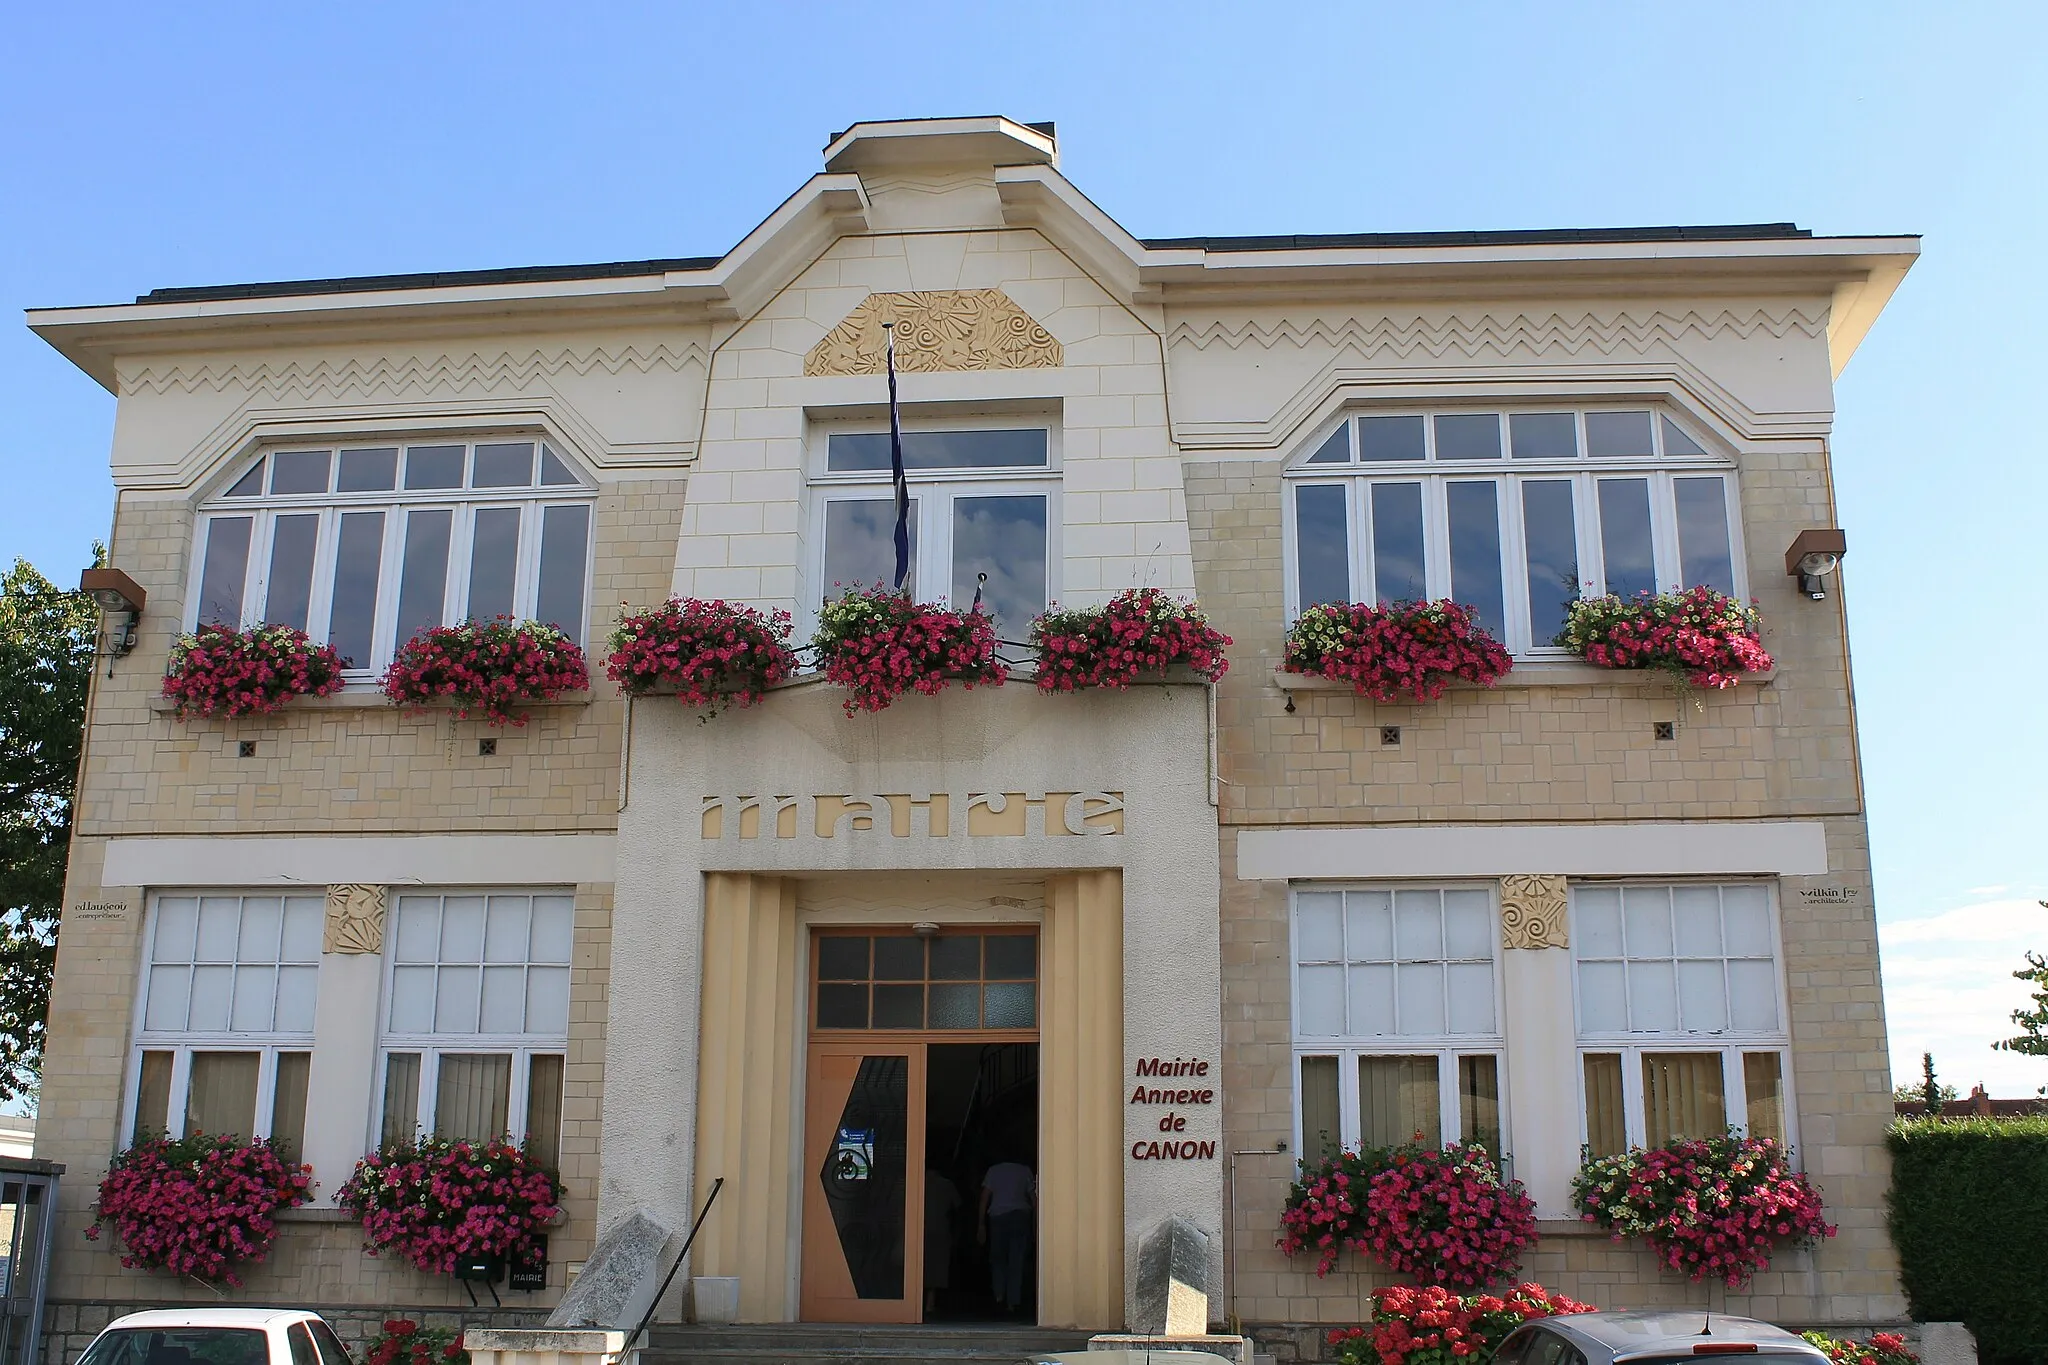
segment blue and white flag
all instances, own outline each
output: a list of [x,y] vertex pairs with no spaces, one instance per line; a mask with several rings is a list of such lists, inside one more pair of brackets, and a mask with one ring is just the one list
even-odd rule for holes
[[894,546],[895,550],[895,571],[894,586],[897,592],[904,592],[910,565],[909,542],[909,499],[903,452],[894,352],[893,323],[884,323],[886,340],[886,361],[889,402],[891,465],[895,502]]

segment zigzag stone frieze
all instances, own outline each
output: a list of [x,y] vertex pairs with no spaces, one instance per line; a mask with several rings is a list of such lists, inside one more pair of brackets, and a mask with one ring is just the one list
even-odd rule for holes
[[600,347],[546,351],[420,355],[359,360],[244,364],[150,365],[120,374],[122,393],[239,389],[249,392],[369,392],[441,387],[519,387],[562,373],[582,375],[598,370],[615,375],[627,370],[645,374],[658,368],[676,372],[693,363],[704,366],[707,352],[694,342],[678,349],[663,343],[650,350],[631,345],[618,351]]
[[1810,337],[1824,336],[1828,314],[1794,308],[1777,315],[1760,308],[1748,312],[1620,314],[1604,317],[1589,311],[1571,319],[1560,314],[1462,317],[1454,314],[1440,321],[1424,317],[1331,320],[1317,318],[1302,322],[1286,318],[1270,325],[1254,319],[1233,325],[1219,320],[1198,325],[1182,321],[1169,332],[1169,345],[1185,345],[1201,351],[1218,344],[1235,351],[1248,344],[1270,350],[1284,343],[1298,348],[1318,344],[1370,353],[1390,351],[1402,357],[1419,354],[1439,358],[1456,352],[1469,358],[1486,351],[1502,355],[1514,349],[1612,352],[1618,349],[1641,350],[1656,342],[1672,342],[1690,333],[1707,339],[1730,332],[1744,338],[1761,333],[1775,338],[1795,333]]

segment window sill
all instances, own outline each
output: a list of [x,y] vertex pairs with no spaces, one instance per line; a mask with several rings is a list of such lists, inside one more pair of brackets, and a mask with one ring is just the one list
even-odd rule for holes
[[[450,710],[455,705],[450,698],[437,698],[418,707],[395,707],[379,690],[367,689],[361,691],[349,690],[325,696],[297,697],[286,703],[285,711],[316,710],[369,710],[406,711],[419,709]],[[556,710],[587,707],[596,699],[591,692],[585,691],[550,700],[539,700],[523,703],[521,710]],[[150,711],[160,714],[174,714],[177,704],[169,698],[151,697],[148,703]],[[194,718],[220,720],[259,720],[263,716],[246,716],[232,717],[217,716]]]
[[[1650,670],[1620,670],[1604,668],[1574,660],[1545,660],[1522,662],[1495,682],[1494,690],[1525,688],[1667,682],[1671,676]],[[1273,673],[1275,684],[1284,692],[1354,692],[1353,685],[1346,681],[1290,672],[1276,664]],[[1778,674],[1774,669],[1743,675],[1741,685],[1769,685]],[[1459,680],[1450,683],[1453,690],[1487,690],[1480,684]]]
[[1539,1218],[1536,1223],[1539,1236],[1549,1238],[1566,1238],[1575,1237],[1607,1239],[1611,1237],[1611,1233],[1598,1225],[1574,1218]]

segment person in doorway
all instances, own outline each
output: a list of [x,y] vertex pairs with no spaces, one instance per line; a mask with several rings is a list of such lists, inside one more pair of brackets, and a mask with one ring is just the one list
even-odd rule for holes
[[940,1171],[929,1169],[925,1173],[924,1200],[924,1311],[928,1317],[937,1310],[939,1293],[950,1288],[954,1219],[962,1207],[962,1197],[953,1182]]
[[1007,1158],[989,1167],[982,1180],[978,1237],[988,1248],[992,1293],[1005,1314],[1016,1314],[1022,1309],[1032,1246],[1035,1200],[1035,1178],[1029,1165]]

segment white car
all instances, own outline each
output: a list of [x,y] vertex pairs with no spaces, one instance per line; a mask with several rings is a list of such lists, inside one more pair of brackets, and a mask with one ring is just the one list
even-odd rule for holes
[[301,1310],[253,1308],[194,1308],[140,1312],[118,1318],[98,1335],[83,1354],[77,1365],[353,1365],[332,1329],[318,1314]]

